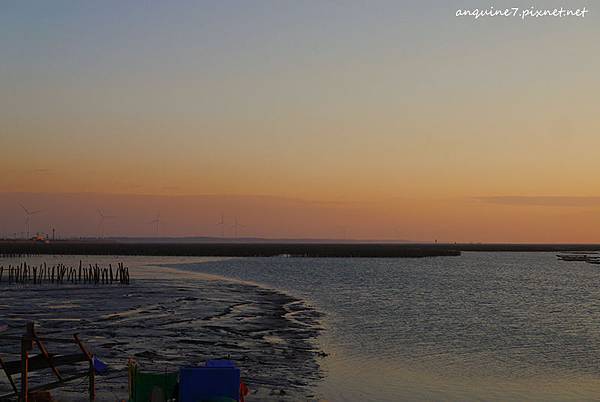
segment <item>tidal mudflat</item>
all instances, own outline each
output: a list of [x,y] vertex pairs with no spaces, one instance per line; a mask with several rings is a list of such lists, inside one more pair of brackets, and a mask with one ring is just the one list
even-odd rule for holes
[[[242,282],[228,281],[202,274],[181,271],[156,265],[200,261],[196,259],[142,257],[39,257],[28,260],[32,264],[44,260],[76,265],[80,260],[105,264],[124,261],[131,271],[132,284],[96,287],[92,285],[9,285],[5,283],[0,286],[0,318],[10,326],[6,334],[21,335],[27,321],[34,320],[41,334],[65,337],[78,333],[95,354],[110,366],[110,373],[97,379],[98,400],[113,401],[127,396],[127,374],[126,365],[128,357],[135,358],[143,370],[165,372],[186,365],[202,364],[206,359],[231,358],[241,367],[243,379],[252,390],[251,397],[257,400],[305,400],[313,398],[312,387],[321,377],[319,366],[320,352],[315,341],[320,329],[318,312],[301,301],[283,293]],[[80,400],[86,392],[87,384],[78,382],[53,393],[63,400]],[[0,355],[6,360],[18,359],[19,345],[15,343],[0,343]],[[0,376],[0,393],[10,392],[6,378]],[[0,263],[6,265],[18,261],[3,259]],[[50,344],[51,353],[61,351]],[[40,382],[44,378],[34,378],[33,382]]]

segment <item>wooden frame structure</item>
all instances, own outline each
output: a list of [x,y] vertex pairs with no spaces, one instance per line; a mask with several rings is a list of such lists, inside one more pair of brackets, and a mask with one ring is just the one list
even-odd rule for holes
[[[39,337],[36,333],[34,323],[30,322],[26,327],[26,332],[22,337],[10,336],[0,336],[0,340],[21,341],[21,359],[17,361],[4,362],[0,356],[0,366],[5,373],[13,390],[11,394],[0,395],[0,401],[16,399],[20,402],[29,402],[30,395],[34,392],[48,390],[60,387],[71,381],[85,377],[89,377],[89,401],[95,401],[95,370],[93,362],[93,356],[79,339],[77,334],[73,334],[73,339],[46,338]],[[32,372],[50,368],[56,378],[54,382],[33,387],[29,387],[28,375]],[[67,355],[58,355],[49,353],[45,346],[47,342],[65,344],[76,344],[81,352]],[[59,371],[59,366],[75,365],[86,361],[89,367],[86,371],[65,377]],[[20,391],[12,377],[20,373]],[[29,353],[33,350],[35,344],[40,353],[31,357]]]

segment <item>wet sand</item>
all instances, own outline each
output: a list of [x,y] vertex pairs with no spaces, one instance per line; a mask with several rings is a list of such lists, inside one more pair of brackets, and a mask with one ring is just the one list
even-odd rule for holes
[[[320,352],[315,342],[320,330],[319,313],[301,301],[282,293],[250,284],[149,264],[149,257],[112,258],[102,257],[102,261],[114,263],[123,260],[130,267],[132,282],[129,286],[57,285],[0,285],[0,319],[9,324],[8,334],[21,335],[26,321],[34,320],[40,334],[67,337],[77,332],[95,354],[111,367],[110,373],[97,379],[98,401],[113,401],[127,398],[127,357],[134,357],[143,370],[161,372],[176,370],[179,366],[201,364],[208,359],[232,358],[242,370],[242,377],[252,390],[249,400],[309,400],[314,398],[311,389],[321,376],[319,366]],[[88,384],[84,379],[53,393],[62,400],[82,400]],[[0,355],[6,360],[18,359],[19,342],[0,344]],[[6,377],[0,375],[0,395],[10,391]],[[55,260],[75,265],[80,257],[62,257]],[[186,262],[181,259],[151,259],[161,264]],[[49,344],[51,353],[63,350]],[[98,257],[83,257],[90,261],[99,261]]]

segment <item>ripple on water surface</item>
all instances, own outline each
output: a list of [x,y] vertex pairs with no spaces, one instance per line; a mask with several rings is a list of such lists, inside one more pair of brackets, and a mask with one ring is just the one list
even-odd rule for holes
[[333,400],[364,398],[369,400],[428,399],[562,400],[595,399],[600,393],[600,269],[592,264],[558,262],[553,253],[464,253],[462,257],[448,257],[425,259],[342,259],[252,258],[185,266],[185,268],[265,284],[304,298],[325,312],[326,330],[321,340],[329,357],[322,361],[328,376],[322,385],[321,394]]

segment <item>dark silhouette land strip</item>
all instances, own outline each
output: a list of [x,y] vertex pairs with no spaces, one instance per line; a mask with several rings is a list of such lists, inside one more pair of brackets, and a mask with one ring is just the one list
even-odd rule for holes
[[56,255],[134,255],[157,256],[210,256],[233,257],[258,257],[287,256],[320,258],[335,257],[380,258],[415,258],[445,256],[460,256],[462,252],[541,252],[600,251],[600,244],[439,244],[352,243],[335,243],[283,242],[269,241],[259,242],[255,241],[178,243],[171,241],[165,242],[107,240],[64,240],[46,243],[18,240],[0,240],[0,255],[11,256],[43,254]]
[[415,258],[445,256],[460,256],[461,252],[453,247],[435,247],[424,245],[386,244],[352,244],[268,243],[140,243],[101,241],[59,241],[47,243],[42,243],[27,241],[0,241],[0,255],[9,256],[16,256],[42,254],[59,255],[134,255],[157,256],[210,256],[233,257],[270,257],[275,256],[316,257],[320,258],[328,257],[397,258]]

